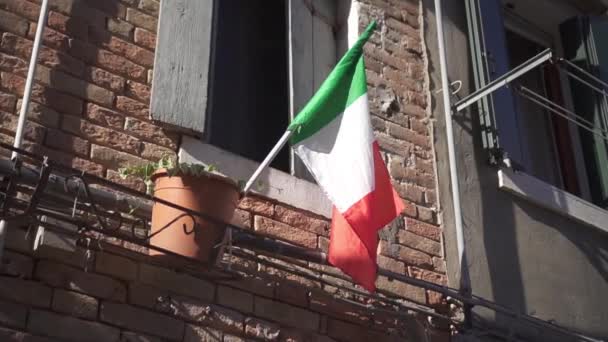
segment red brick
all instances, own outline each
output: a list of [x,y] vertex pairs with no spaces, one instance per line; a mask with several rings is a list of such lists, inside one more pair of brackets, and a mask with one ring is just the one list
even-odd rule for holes
[[35,277],[44,283],[54,287],[59,287],[87,294],[104,299],[109,299],[119,301],[126,301],[126,289],[123,284],[111,278],[92,273],[85,272],[75,268],[46,260],[41,260],[37,266],[35,273]]
[[30,278],[32,275],[34,264],[34,260],[29,256],[21,254],[5,249],[3,252],[0,269],[0,274],[5,275],[21,278]]
[[405,274],[406,270],[404,263],[395,259],[382,255],[378,255],[377,258],[377,262],[378,266],[387,270],[400,274]]
[[124,123],[125,119],[123,115],[95,104],[87,103],[85,111],[85,117],[92,122],[103,126],[118,130],[120,130],[124,127]]
[[275,212],[275,207],[273,203],[264,200],[256,197],[248,196],[241,199],[239,203],[239,208],[249,211],[253,213],[269,217],[273,217]]
[[123,342],[162,342],[164,341],[160,338],[152,336],[139,333],[123,331],[121,333],[121,337],[120,341]]
[[329,221],[313,217],[312,214],[306,213],[301,211],[297,211],[281,205],[275,205],[275,213],[273,217],[276,220],[297,228],[303,229],[320,235],[329,236]]
[[81,156],[88,157],[90,145],[88,141],[67,133],[61,131],[56,129],[49,129],[46,136],[45,143],[49,147],[57,149],[76,154]]
[[134,307],[129,305],[115,303],[105,302],[101,304],[100,317],[101,321],[132,330],[139,331],[165,338],[173,340],[181,340],[184,333],[184,323],[174,318]]
[[107,27],[108,31],[127,39],[130,39],[132,33],[134,29],[133,25],[125,21],[121,20],[117,18],[108,18]]
[[50,307],[51,299],[51,289],[43,284],[33,281],[23,280],[18,278],[8,277],[0,277],[0,297],[11,301],[26,304],[30,306],[47,308]]
[[[402,71],[393,69],[389,67],[385,67],[383,70],[383,74],[385,79],[384,82],[387,82],[390,87],[401,97],[405,96],[409,92],[413,91],[420,92],[423,88],[423,84],[421,80],[417,80],[412,78],[408,76]],[[401,109],[408,104],[400,104]]]
[[27,32],[28,28],[28,21],[12,13],[0,9],[0,30],[5,31],[11,32],[21,36],[25,36]]
[[255,302],[254,306],[256,316],[271,320],[292,327],[310,331],[316,331],[319,327],[320,318],[318,314],[307,310],[285,304],[280,302],[274,301],[260,297],[255,297]]
[[143,149],[140,155],[143,158],[154,161],[157,161],[163,157],[168,156],[175,156],[176,154],[175,150],[147,142],[143,142]]
[[402,111],[406,114],[412,116],[419,118],[426,118],[427,114],[425,110],[419,106],[407,103],[401,106]]
[[317,248],[325,252],[328,252],[329,248],[329,239],[323,236],[319,236],[318,239],[318,244]]
[[317,235],[297,228],[292,227],[283,223],[266,218],[262,216],[254,216],[254,229],[259,233],[278,238],[291,242],[295,244],[310,248],[316,248],[317,240]]
[[[84,70],[84,66],[83,62],[60,52],[48,48],[43,46],[40,50],[38,58],[38,62],[43,65],[59,70],[65,71],[78,76],[83,74]],[[10,33],[5,33],[2,37],[2,42],[0,46],[5,52],[13,53],[17,56],[25,59],[29,59],[33,45],[31,41],[17,36]]]
[[393,182],[393,185],[398,194],[403,198],[411,201],[417,203],[424,204],[425,202],[424,193],[423,189],[411,184]]
[[399,246],[398,251],[399,259],[410,265],[414,265],[422,267],[432,267],[432,261],[430,256],[422,252],[403,246]]
[[179,136],[172,133],[167,133],[164,129],[149,122],[144,121],[129,117],[126,117],[125,130],[131,134],[154,143],[160,145],[174,149],[177,148],[178,144]]
[[116,109],[124,113],[138,118],[145,119],[149,119],[149,110],[148,106],[139,102],[123,96],[118,96],[116,103]]
[[388,136],[384,134],[375,134],[378,142],[381,149],[394,154],[399,155],[406,155],[409,151],[413,149],[412,144],[407,142],[397,140]]
[[140,45],[151,50],[154,50],[156,46],[156,41],[157,37],[156,34],[155,34],[151,32],[140,28],[136,28],[135,31],[134,39],[135,43]]
[[344,301],[324,291],[311,291],[310,302],[310,309],[316,312],[319,312],[327,315],[333,317],[363,325],[369,324],[370,320],[370,315],[365,308]]
[[107,31],[101,29],[91,28],[89,32],[89,40],[101,47],[107,48],[108,50],[125,57],[137,64],[147,67],[152,67],[154,63],[154,53],[144,49],[124,40],[118,38],[112,35]]
[[91,144],[91,159],[96,162],[104,165],[109,168],[116,170],[122,167],[132,166],[144,164],[146,161],[134,155],[129,154],[124,152],[117,151],[107,147]]
[[85,40],[87,39],[88,31],[88,25],[85,17],[79,17],[75,16],[69,17],[59,13],[55,11],[50,11],[48,15],[47,25],[52,28],[65,34],[69,35],[70,37]]
[[139,280],[143,283],[171,291],[171,292],[200,299],[202,300],[209,301],[214,298],[215,290],[215,286],[211,283],[205,280],[201,279],[182,273],[174,272],[168,269],[146,264],[140,264]]
[[433,265],[436,272],[446,273],[446,264],[445,260],[442,259],[437,257],[433,257],[432,262],[433,260]]
[[91,319],[96,319],[98,308],[98,302],[95,298],[75,292],[62,290],[63,289],[55,289],[53,294],[52,307],[53,310],[59,312],[82,318]]
[[[38,84],[34,84],[32,91],[32,99],[39,103],[52,108],[62,113],[74,115],[79,115],[82,113],[83,101],[72,96],[61,93],[53,89],[47,88]],[[3,89],[22,97],[26,80],[13,74],[2,72],[1,77],[1,84]]]
[[139,154],[141,147],[141,143],[138,139],[115,130],[100,126],[95,125],[87,121],[78,118],[65,116],[61,128],[67,131],[81,136],[88,139],[92,142],[108,146],[115,149],[135,154]]
[[399,243],[415,249],[417,249],[426,253],[437,256],[441,256],[442,252],[441,244],[438,242],[412,233],[408,231],[401,230],[399,233]]
[[208,327],[201,327],[189,324],[185,326],[185,332],[183,342],[218,341],[227,341],[222,332]]
[[437,224],[437,218],[436,213],[433,209],[421,207],[419,205],[418,210],[418,219],[425,222],[433,224]]
[[88,16],[99,16],[104,18],[107,16],[112,16],[120,18],[124,18],[126,14],[126,7],[120,3],[116,0],[107,1],[87,0],[83,0],[89,8],[83,6],[79,9],[83,11],[83,14],[88,14]]
[[125,92],[125,96],[126,95],[132,98],[140,101],[146,104],[150,102],[150,86],[131,81],[127,81]]
[[185,297],[174,297],[173,298],[178,316],[187,321],[206,325],[228,333],[241,334],[244,329],[244,315],[238,312],[216,305]]
[[157,30],[158,22],[157,18],[143,13],[136,10],[132,8],[128,8],[127,13],[126,20],[131,23],[137,26],[154,32]]
[[80,170],[90,174],[103,177],[104,173],[104,168],[103,166],[92,161],[77,157],[73,155],[61,152],[54,150],[46,149],[44,153],[49,156],[51,160],[60,164]]
[[114,94],[110,91],[62,72],[42,66],[38,66],[36,77],[38,81],[48,86],[71,95],[107,106],[112,106],[114,101]]
[[223,282],[231,287],[235,287],[255,294],[267,297],[272,297],[274,293],[275,285],[273,281],[250,275],[242,275],[242,277],[237,280]]
[[303,307],[308,307],[309,289],[306,287],[292,282],[278,281],[276,289],[275,298],[280,301],[289,304],[297,305]]
[[415,28],[411,27],[411,26],[399,21],[392,18],[388,18],[385,22],[385,23],[388,28],[396,30],[402,33],[413,37],[419,35],[419,33]]
[[428,149],[431,149],[430,137],[419,134],[414,131],[400,126],[395,124],[389,123],[388,128],[389,135],[395,138],[406,141],[410,142],[415,145],[421,147]]
[[32,310],[29,315],[27,329],[28,331],[69,341],[87,341],[94,342],[117,341],[121,332],[117,328],[95,322],[86,321],[49,312],[37,310]]
[[217,289],[217,303],[223,306],[235,309],[243,313],[249,313],[253,311],[253,294],[239,290],[229,287],[220,285]]
[[123,280],[132,281],[136,279],[138,269],[137,265],[133,260],[112,254],[106,253],[97,253],[95,260],[95,270],[99,273]]
[[0,323],[1,325],[19,329],[24,329],[26,325],[27,311],[27,307],[22,305],[10,302],[0,301]]
[[142,192],[146,192],[146,186],[144,182],[139,178],[133,176],[129,176],[125,179],[123,179],[119,172],[112,170],[107,170],[106,178],[110,181],[130,188]]
[[[64,34],[52,29],[45,27],[43,35],[43,43],[44,45],[59,51],[65,52],[69,51],[70,43],[71,38]],[[29,39],[34,40],[35,35],[37,28],[37,24],[31,23],[29,31],[27,35]]]
[[410,275],[416,278],[424,280],[439,285],[447,285],[447,278],[445,275],[437,273],[432,271],[421,269],[416,267],[410,266],[408,269]]
[[440,241],[441,237],[441,228],[410,218],[405,218],[405,224],[406,230],[407,230],[413,233],[436,241]]
[[271,341],[275,340],[278,338],[281,331],[281,327],[279,325],[256,318],[249,317],[245,319],[245,334],[250,337]]
[[6,111],[9,112],[15,112],[15,108],[17,100],[17,98],[15,95],[3,93],[0,93],[0,110]]
[[158,1],[154,0],[141,0],[138,8],[154,16],[159,16],[160,4]]
[[40,6],[27,1],[11,0],[0,0],[0,6],[1,8],[19,16],[29,19],[31,21],[37,21],[40,11]]
[[[24,137],[27,139],[37,143],[41,143],[44,139],[46,131],[44,127],[40,125],[30,121],[26,121],[24,133]],[[0,120],[1,124],[0,129],[2,131],[13,133],[15,132],[17,127],[18,121],[18,117],[19,116],[0,111]]]
[[145,82],[147,77],[146,69],[122,57],[103,49],[98,49],[95,59],[95,63],[100,67],[125,76],[132,79]]
[[28,68],[28,64],[23,60],[19,58],[2,53],[0,53],[0,69],[6,71],[15,73],[21,75],[26,75]]
[[426,304],[426,296],[424,288],[418,287],[399,281],[395,280],[391,280],[383,276],[379,276],[376,282],[377,288],[381,291],[385,291],[393,295],[406,298],[415,302],[422,304]]
[[94,67],[87,67],[85,71],[85,78],[93,83],[118,93],[122,92],[125,86],[125,79],[122,77],[113,74],[105,70]]
[[[426,114],[426,108],[428,104],[428,96],[425,94],[419,92],[413,91],[409,91],[411,92],[407,92],[405,96],[408,102],[408,105],[413,107],[417,107],[419,109],[415,112],[418,113],[422,112]],[[423,116],[418,116],[421,117],[425,117]]]

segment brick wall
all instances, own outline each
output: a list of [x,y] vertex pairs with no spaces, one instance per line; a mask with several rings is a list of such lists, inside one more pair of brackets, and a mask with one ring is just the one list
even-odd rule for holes
[[[222,282],[205,279],[204,275],[180,264],[158,264],[144,254],[110,246],[87,257],[81,248],[71,252],[44,247],[34,253],[25,246],[21,231],[12,230],[0,278],[0,339],[38,341],[56,340],[141,341],[240,341],[245,339],[307,341],[427,340],[440,341],[448,338],[445,330],[428,328],[426,317],[413,315],[405,320],[380,317],[338,298],[345,294],[330,286],[285,273],[271,267],[232,257],[235,269],[247,275],[243,280]],[[123,181],[116,175],[119,167],[159,158],[162,154],[175,153],[179,145],[180,134],[164,130],[147,118],[159,2],[152,0],[52,0],[23,147],[66,164],[142,190],[144,185],[136,180]],[[373,126],[395,186],[408,206],[404,216],[382,231],[378,262],[385,269],[442,284],[447,283],[437,202],[426,61],[420,23],[421,9],[418,0],[361,0],[360,27],[364,28],[373,17],[380,25],[365,49]],[[0,0],[0,141],[12,143],[39,7],[39,0]],[[268,199],[252,197],[242,200],[233,222],[251,230],[311,248],[328,249],[329,220]],[[440,295],[381,277],[377,281],[380,290],[441,311],[446,307]],[[301,264],[308,269],[336,272],[333,268]]]

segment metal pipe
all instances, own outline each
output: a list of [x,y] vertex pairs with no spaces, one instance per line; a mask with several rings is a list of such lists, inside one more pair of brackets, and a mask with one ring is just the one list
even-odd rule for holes
[[435,0],[435,10],[437,30],[438,48],[441,77],[443,103],[444,109],[446,132],[448,151],[448,158],[454,215],[457,242],[458,256],[458,260],[461,272],[460,286],[463,291],[470,292],[470,285],[468,276],[463,276],[462,271],[465,267],[465,250],[459,187],[457,165],[456,161],[452,122],[452,111],[450,101],[450,96],[446,55],[442,14],[441,0]]
[[[49,0],[43,0],[41,6],[39,17],[37,24],[37,28],[33,45],[23,98],[14,140],[14,148],[20,148],[22,143],[27,114],[35,76],[38,56],[40,47],[42,42],[42,37],[44,30],[48,13],[48,6]],[[6,235],[7,223],[4,219],[0,223],[0,261],[2,260]],[[18,157],[18,152],[14,150],[13,151],[10,159],[14,159]]]
[[[608,143],[608,135],[605,135],[607,131],[594,129],[583,124],[576,120],[581,118],[575,113],[571,112],[555,103],[542,97],[542,96],[524,87],[522,87],[517,91],[520,96],[534,103],[559,116],[575,124],[581,128],[607,141]],[[559,109],[568,114],[571,114],[569,116],[563,113],[558,111]],[[574,119],[570,116],[576,116],[578,118]]]
[[523,63],[512,70],[494,80],[456,103],[454,106],[457,112],[461,111],[485,96],[506,85],[531,70],[551,59],[553,54],[551,49],[547,49]]
[[293,133],[291,130],[287,130],[273,148],[263,161],[258,167],[250,178],[247,182],[243,190],[242,195],[245,196],[249,191],[255,182],[266,167],[271,163],[282,148],[286,144]]

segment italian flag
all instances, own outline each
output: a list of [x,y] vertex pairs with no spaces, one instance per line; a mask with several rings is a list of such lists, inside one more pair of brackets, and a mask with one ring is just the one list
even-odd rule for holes
[[328,260],[370,292],[374,292],[377,271],[376,256],[378,241],[378,231],[397,217],[404,209],[403,203],[392,187],[387,169],[383,161],[371,127],[364,62],[362,52],[363,46],[375,28],[374,21],[340,61],[309,102],[287,128],[293,132],[290,143],[333,204],[333,209]]

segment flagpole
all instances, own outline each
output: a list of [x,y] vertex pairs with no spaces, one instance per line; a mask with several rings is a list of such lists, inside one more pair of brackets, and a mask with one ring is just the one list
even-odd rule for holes
[[269,166],[269,165],[274,159],[282,148],[286,144],[293,133],[291,130],[287,130],[273,148],[263,161],[258,167],[247,182],[242,192],[242,196],[245,196],[259,177],[265,168]]

